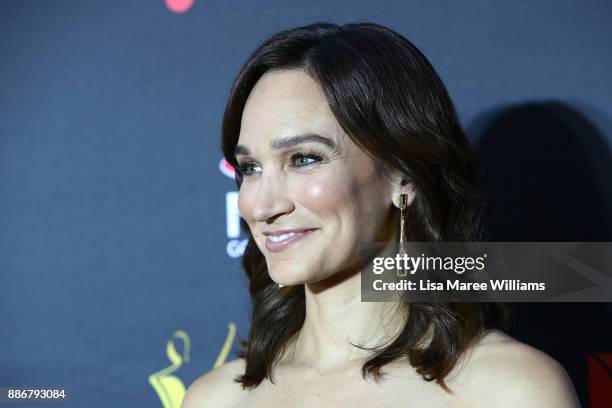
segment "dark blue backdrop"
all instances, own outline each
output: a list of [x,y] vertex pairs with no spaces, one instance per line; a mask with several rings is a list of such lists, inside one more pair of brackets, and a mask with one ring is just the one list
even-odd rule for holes
[[[483,158],[483,188],[493,197],[489,217],[493,240],[610,241],[612,198],[610,151],[612,143],[612,24],[612,6],[605,1],[552,0],[535,2],[479,1],[278,1],[196,1],[190,9],[188,0],[170,2],[176,7],[186,4],[184,12],[176,13],[161,0],[135,1],[2,0],[0,12],[0,386],[66,386],[72,397],[63,407],[177,407],[184,388],[198,376],[234,355],[227,353],[248,330],[248,287],[238,261],[243,237],[237,229],[234,183],[221,169],[218,144],[220,123],[230,85],[244,59],[265,37],[282,29],[322,20],[341,23],[363,20],[385,24],[409,38],[426,54],[447,85],[465,126]],[[608,304],[519,304],[510,333],[546,351],[567,367],[586,407],[589,383],[612,352],[610,308]]]

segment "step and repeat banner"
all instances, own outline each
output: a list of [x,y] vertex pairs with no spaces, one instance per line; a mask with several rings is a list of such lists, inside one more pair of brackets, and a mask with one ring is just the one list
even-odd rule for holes
[[[610,151],[612,143],[612,25],[612,7],[606,2],[555,0],[535,2],[471,1],[264,1],[148,0],[144,1],[2,0],[0,10],[0,387],[39,388],[69,398],[57,407],[179,407],[186,388],[195,378],[235,357],[238,341],[248,333],[250,301],[240,259],[246,243],[238,212],[233,170],[222,158],[219,146],[220,124],[230,86],[245,58],[264,38],[280,30],[321,21],[339,23],[370,21],[388,26],[406,36],[425,53],[447,85],[465,127],[481,158],[482,184],[492,203],[487,218],[492,241],[611,242],[612,196]],[[612,365],[611,304],[599,303],[516,303],[508,333],[553,355],[568,370],[585,407],[609,406]]]

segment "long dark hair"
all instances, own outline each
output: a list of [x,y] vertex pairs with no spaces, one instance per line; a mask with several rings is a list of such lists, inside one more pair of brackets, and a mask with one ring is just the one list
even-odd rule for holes
[[[301,69],[319,83],[337,121],[346,133],[361,149],[387,168],[398,171],[412,181],[416,191],[416,198],[408,210],[407,239],[418,242],[464,242],[480,240],[480,196],[474,182],[474,154],[460,123],[453,104],[443,83],[427,59],[411,42],[389,28],[369,22],[341,25],[321,22],[280,32],[265,40],[247,59],[233,85],[223,117],[221,146],[226,160],[238,169],[234,153],[239,136],[242,113],[249,94],[261,76],[271,70]],[[387,345],[376,348],[361,370],[364,378],[369,374],[379,379],[381,367],[401,357],[407,358],[427,382],[434,380],[450,393],[443,380],[457,363],[462,354],[486,329],[498,326],[507,316],[506,306],[495,303],[426,303],[406,302],[397,310],[407,314],[406,323],[398,337]],[[239,356],[246,359],[245,373],[234,380],[245,388],[257,387],[266,377],[272,381],[272,366],[302,327],[305,317],[304,285],[279,289],[269,276],[265,260],[247,227],[248,241],[242,263],[249,280],[252,303],[251,328],[247,339],[242,341]],[[241,185],[241,174],[237,172],[237,186]],[[422,346],[426,334],[429,342]]]

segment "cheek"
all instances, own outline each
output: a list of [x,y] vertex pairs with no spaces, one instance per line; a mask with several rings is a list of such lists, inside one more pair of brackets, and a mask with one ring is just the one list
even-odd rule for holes
[[380,218],[384,211],[382,198],[387,194],[380,188],[381,178],[374,173],[366,172],[357,174],[340,171],[336,171],[333,175],[328,173],[323,177],[304,183],[296,192],[305,206],[320,216],[327,218],[328,226],[332,228],[338,239],[346,240],[350,237],[368,237],[373,236],[381,221]]
[[335,212],[347,199],[349,189],[332,176],[324,178],[310,181],[301,186],[297,192],[302,198],[303,203],[309,208],[316,211],[325,212]]
[[299,197],[302,204],[319,215],[341,215],[344,208],[351,206],[351,194],[352,189],[350,183],[346,183],[336,176],[329,176],[311,180],[296,187],[295,197]]

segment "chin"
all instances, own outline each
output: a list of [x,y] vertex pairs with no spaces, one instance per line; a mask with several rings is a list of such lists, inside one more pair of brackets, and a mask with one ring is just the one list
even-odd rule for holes
[[279,284],[286,286],[291,286],[303,284],[308,282],[314,280],[314,275],[304,268],[297,268],[283,267],[280,265],[278,265],[273,268],[268,270],[268,272],[273,281]]

